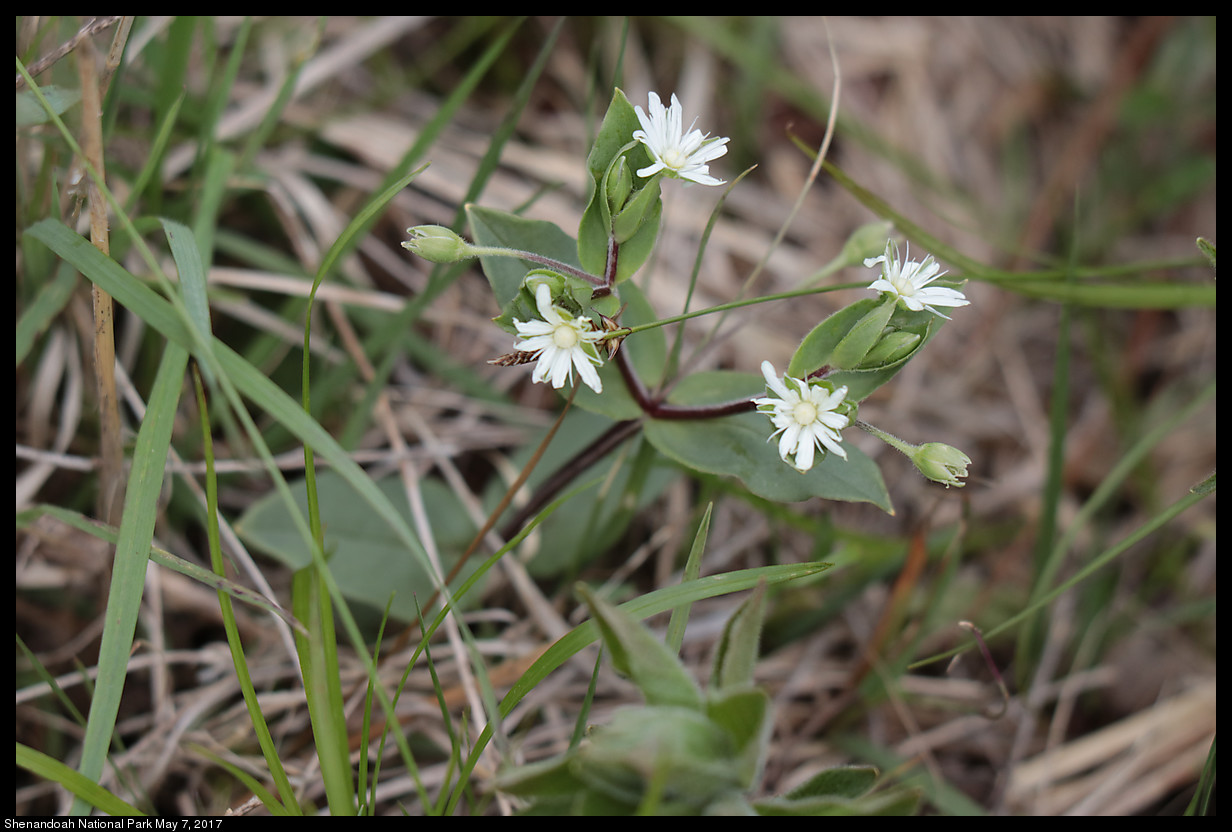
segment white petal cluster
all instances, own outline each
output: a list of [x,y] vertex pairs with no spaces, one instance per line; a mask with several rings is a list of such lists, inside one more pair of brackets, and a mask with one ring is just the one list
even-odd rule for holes
[[947,315],[937,310],[934,306],[958,307],[970,304],[961,292],[951,288],[929,285],[945,274],[930,254],[921,262],[908,260],[900,261],[897,245],[888,240],[884,253],[878,257],[865,259],[863,264],[868,268],[881,264],[881,277],[869,285],[868,289],[897,296],[910,310],[918,312],[926,309],[941,317],[949,319]]
[[655,160],[653,164],[637,171],[639,177],[648,178],[662,171],[668,176],[685,179],[701,184],[715,186],[725,184],[725,180],[720,180],[709,175],[708,163],[727,153],[727,136],[711,139],[691,124],[688,133],[683,128],[683,108],[675,94],[671,95],[671,105],[665,109],[657,93],[651,92],[649,96],[649,116],[639,105],[634,108],[642,128],[634,131],[633,138],[645,145]]
[[538,353],[538,360],[532,376],[534,382],[549,383],[559,390],[567,379],[572,382],[575,367],[583,382],[597,393],[602,393],[602,382],[595,367],[603,364],[595,344],[605,336],[588,317],[575,318],[552,303],[551,291],[547,283],[539,283],[535,290],[536,304],[542,320],[521,321],[513,319],[520,341],[515,345],[518,351]]
[[768,390],[776,396],[754,399],[757,409],[769,416],[775,428],[770,438],[779,437],[779,451],[781,458],[803,473],[810,470],[815,460],[815,451],[821,450],[823,457],[827,450],[846,460],[847,455],[841,444],[840,431],[849,425],[849,417],[836,411],[845,399],[848,390],[846,386],[831,390],[819,383],[810,383],[786,376],[780,379],[770,362],[764,361],[761,366]]

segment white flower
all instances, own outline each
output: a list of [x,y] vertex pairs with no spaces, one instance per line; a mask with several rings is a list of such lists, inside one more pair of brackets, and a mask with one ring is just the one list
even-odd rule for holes
[[884,253],[878,257],[865,259],[863,264],[868,268],[882,263],[882,276],[869,285],[867,289],[894,294],[911,310],[916,312],[926,309],[948,320],[948,316],[937,310],[934,306],[958,307],[968,305],[968,301],[962,293],[954,289],[928,285],[945,274],[930,254],[923,262],[899,260],[897,245],[888,240]]
[[589,318],[581,317],[575,319],[552,303],[551,291],[547,283],[539,283],[535,290],[536,303],[542,320],[523,322],[513,319],[519,337],[523,339],[516,344],[516,350],[538,353],[538,361],[532,376],[534,382],[550,382],[554,388],[560,389],[567,378],[572,384],[572,374],[575,366],[583,382],[597,393],[602,393],[602,384],[595,367],[603,363],[594,344],[605,336]]
[[779,451],[781,458],[803,473],[811,469],[814,462],[815,450],[820,449],[824,455],[827,450],[846,460],[847,456],[841,445],[840,431],[851,423],[847,414],[838,411],[843,404],[847,393],[847,386],[834,389],[826,382],[810,383],[786,376],[780,379],[770,362],[763,361],[761,368],[769,391],[778,396],[753,399],[758,411],[768,414],[776,430],[770,437],[779,436]]
[[665,109],[658,95],[652,91],[649,95],[649,117],[639,105],[634,108],[642,129],[634,131],[633,138],[645,145],[655,159],[654,164],[636,171],[640,177],[647,178],[661,171],[674,178],[682,178],[706,185],[721,185],[726,183],[709,175],[708,163],[726,154],[728,137],[710,139],[691,125],[688,134],[683,129],[683,108],[674,93],[671,98],[671,106]]

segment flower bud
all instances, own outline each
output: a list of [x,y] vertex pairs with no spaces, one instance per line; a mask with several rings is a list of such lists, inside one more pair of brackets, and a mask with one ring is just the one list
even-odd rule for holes
[[917,350],[922,340],[919,334],[905,330],[894,330],[887,328],[877,343],[864,357],[857,369],[864,370],[876,370],[886,368],[902,361]]
[[947,487],[952,485],[960,487],[964,485],[959,479],[967,476],[967,466],[971,464],[970,458],[958,449],[948,445],[934,442],[917,446],[910,455],[913,463],[924,476]]
[[461,237],[449,228],[437,225],[424,225],[407,229],[407,233],[411,235],[412,239],[402,242],[403,247],[431,262],[441,264],[458,262],[473,256],[470,245]]
[[614,216],[620,213],[633,189],[633,183],[631,171],[624,156],[619,156],[610,168],[606,177],[604,188],[610,214]]

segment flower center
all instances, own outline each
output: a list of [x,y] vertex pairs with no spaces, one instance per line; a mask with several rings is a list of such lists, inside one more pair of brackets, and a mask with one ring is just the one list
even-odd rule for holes
[[813,403],[806,401],[802,401],[794,406],[792,410],[792,417],[799,425],[806,426],[811,424],[817,419],[818,413],[818,409]]
[[662,161],[666,166],[674,170],[679,170],[686,164],[688,156],[676,147],[671,147],[663,154]]
[[552,334],[553,342],[557,348],[564,350],[570,350],[576,346],[580,340],[577,330],[571,326],[566,324],[562,324],[555,327]]

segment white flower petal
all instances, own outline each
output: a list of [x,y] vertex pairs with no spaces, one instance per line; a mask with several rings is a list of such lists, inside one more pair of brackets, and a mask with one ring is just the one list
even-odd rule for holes
[[830,389],[829,383],[819,382],[812,383],[789,377],[779,377],[770,363],[766,360],[761,366],[768,390],[775,395],[752,400],[758,409],[769,417],[775,429],[769,439],[778,438],[778,450],[781,458],[801,472],[808,472],[818,458],[817,451],[834,453],[845,460],[847,456],[841,445],[841,430],[850,424],[847,415],[837,411],[846,398],[847,388]]
[[552,303],[551,288],[545,283],[538,283],[535,288],[536,305],[543,320],[522,321],[513,319],[519,339],[515,344],[515,350],[539,354],[532,376],[532,382],[550,384],[557,389],[562,388],[566,380],[572,382],[575,366],[583,382],[598,393],[602,393],[602,383],[596,369],[602,362],[594,345],[603,339],[603,332],[597,329],[588,317],[575,318]]
[[781,399],[787,399],[791,394],[777,374],[772,364],[768,361],[763,361],[761,368],[763,375],[768,387]]
[[881,263],[881,275],[868,286],[868,290],[895,295],[910,310],[918,312],[925,309],[944,318],[949,318],[935,309],[932,304],[954,307],[969,305],[968,301],[960,291],[948,287],[930,286],[931,283],[944,275],[939,265],[930,255],[924,261],[900,260],[897,245],[888,240],[884,254],[874,258],[865,258],[864,265],[871,268]]
[[815,448],[812,431],[809,436],[804,437],[804,441],[801,441],[797,447],[794,466],[801,472],[806,472],[811,469],[814,460]]
[[726,183],[708,174],[708,163],[726,154],[728,137],[712,138],[691,126],[687,133],[683,128],[683,108],[675,94],[671,95],[671,106],[665,109],[657,93],[651,92],[648,99],[649,115],[639,105],[634,108],[642,129],[633,131],[633,138],[646,146],[655,163],[636,171],[640,177],[648,178],[661,172],[674,178],[680,178],[707,185],[720,185]]
[[594,365],[588,360],[579,360],[575,354],[574,360],[578,370],[582,381],[596,393],[598,394],[602,393],[602,382]]

